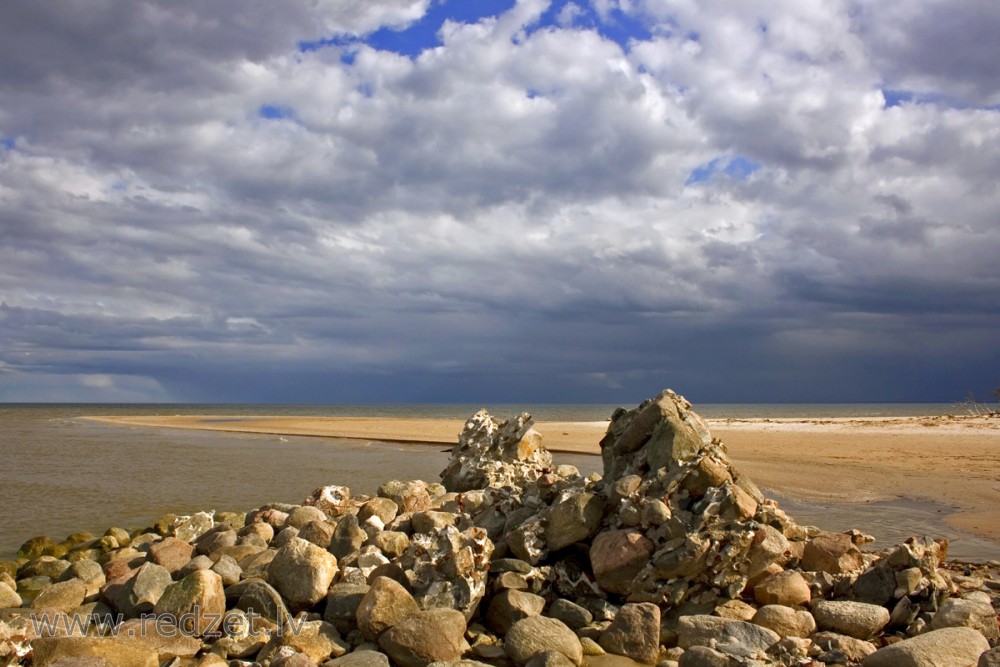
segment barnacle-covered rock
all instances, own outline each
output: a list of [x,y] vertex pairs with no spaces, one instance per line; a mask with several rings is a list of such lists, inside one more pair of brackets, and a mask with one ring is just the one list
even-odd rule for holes
[[552,455],[541,446],[541,434],[533,428],[533,421],[530,415],[525,413],[500,423],[485,410],[480,410],[467,421],[456,445],[452,452],[452,457],[442,474],[442,483],[450,491],[465,491],[487,487],[522,486],[548,472],[552,466]]

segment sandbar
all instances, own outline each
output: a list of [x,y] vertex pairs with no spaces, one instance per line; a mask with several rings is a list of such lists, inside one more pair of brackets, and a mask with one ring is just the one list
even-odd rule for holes
[[[945,519],[952,526],[994,540],[1000,540],[1000,417],[956,417],[849,419],[728,419],[708,420],[713,436],[724,442],[735,464],[761,487],[792,498],[829,503],[860,503],[899,498],[929,501],[946,505],[956,510]],[[455,445],[464,420],[361,417],[255,417],[215,415],[88,417],[92,421],[137,426],[359,439],[441,446]],[[607,427],[607,421],[583,422],[538,421],[535,426],[542,433],[544,446],[555,452],[599,455],[599,442]]]

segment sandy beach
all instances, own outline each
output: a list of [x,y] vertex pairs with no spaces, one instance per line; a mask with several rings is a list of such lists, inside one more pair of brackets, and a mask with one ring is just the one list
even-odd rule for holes
[[[1000,419],[985,417],[908,417],[872,419],[782,419],[708,420],[713,435],[725,443],[736,465],[760,486],[791,498],[828,503],[859,503],[898,498],[939,503],[956,509],[945,519],[951,525],[994,540],[1000,540]],[[212,415],[190,416],[90,417],[92,421],[139,426],[301,436],[334,437],[444,446],[453,446],[463,425],[463,420],[317,417],[249,417]],[[536,421],[545,445],[552,451],[597,455],[607,422],[572,422]]]

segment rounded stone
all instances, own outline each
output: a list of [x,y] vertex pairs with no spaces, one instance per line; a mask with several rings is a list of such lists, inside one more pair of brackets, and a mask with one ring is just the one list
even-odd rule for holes
[[463,653],[466,622],[464,615],[455,609],[436,608],[414,613],[384,632],[379,638],[378,644],[398,667],[424,667],[431,663],[441,661],[457,661]]
[[388,577],[380,576],[373,580],[370,587],[359,602],[356,613],[357,624],[363,636],[370,640],[375,641],[387,630],[411,615],[419,611],[419,607],[410,593],[398,582]]
[[758,604],[767,605],[802,605],[808,603],[811,598],[811,592],[808,584],[799,572],[793,571],[783,571],[767,577],[754,587],[754,597]]
[[849,601],[836,601],[818,600],[810,607],[819,629],[828,630],[860,639],[868,639],[872,637],[888,624],[890,617],[889,611],[883,607],[865,603]]
[[511,626],[505,638],[504,647],[506,653],[517,665],[525,665],[534,655],[547,651],[559,651],[576,665],[580,665],[583,659],[581,642],[574,632],[559,620],[541,616],[533,616],[518,621]]
[[795,609],[781,605],[765,605],[756,611],[750,622],[769,629],[784,637],[797,637],[801,638],[808,637],[816,631],[816,621],[808,611]]

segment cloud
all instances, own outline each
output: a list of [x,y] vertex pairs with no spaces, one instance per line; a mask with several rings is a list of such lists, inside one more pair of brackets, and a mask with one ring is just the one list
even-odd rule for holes
[[[12,1],[0,7],[0,138],[0,394],[110,400],[144,395],[154,400],[633,400],[669,384],[702,400],[919,400],[948,400],[988,384],[996,313],[1000,150],[995,71],[976,65],[980,52],[930,63],[913,57],[921,39],[945,45],[957,28],[992,19],[982,4],[959,4],[944,22],[940,4],[819,2],[676,3],[660,0],[592,5],[525,2],[477,19],[442,19],[433,42],[410,57],[368,43],[381,27],[404,28],[448,10],[427,2],[181,4],[148,0],[89,8]],[[645,28],[621,40],[601,18]],[[886,102],[887,89],[912,90],[923,96]]]

